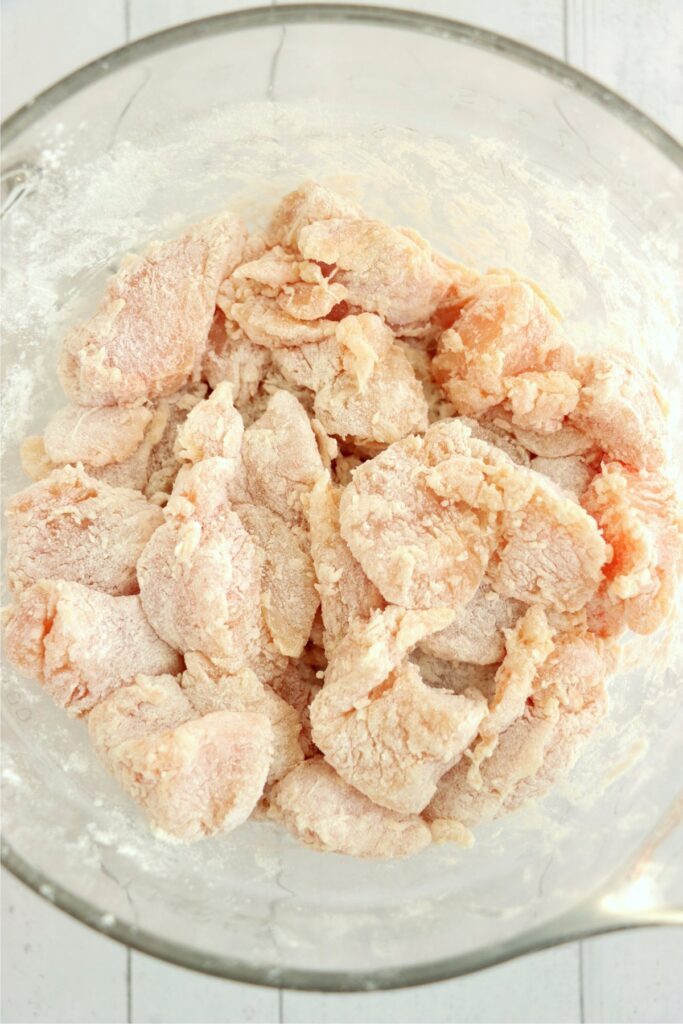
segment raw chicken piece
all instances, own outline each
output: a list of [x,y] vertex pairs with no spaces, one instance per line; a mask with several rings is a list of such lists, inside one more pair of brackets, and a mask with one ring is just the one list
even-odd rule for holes
[[313,406],[316,416],[327,433],[361,444],[376,442],[383,445],[400,439],[413,432],[423,432],[428,426],[428,409],[422,388],[400,346],[395,345],[391,331],[375,315],[346,316],[337,326],[335,338],[316,346],[308,345],[275,353],[274,360],[285,379],[316,391]]
[[530,371],[521,373],[504,381],[507,393],[506,405],[510,408],[512,423],[517,427],[550,435],[562,427],[565,418],[576,408],[579,398],[579,382],[563,371],[549,370],[544,372]]
[[134,408],[102,407],[98,408],[70,405],[59,410],[47,425],[44,436],[45,452],[54,464],[81,463],[97,467],[123,462],[138,448],[153,417],[152,410],[142,405]]
[[579,361],[579,371],[582,383],[579,402],[569,419],[571,424],[583,432],[612,459],[618,460],[636,468],[657,469],[665,463],[666,406],[656,380],[650,371],[625,354],[609,353],[582,357]]
[[468,827],[511,811],[530,799],[544,795],[556,780],[572,768],[585,741],[607,710],[607,700],[603,682],[612,665],[600,641],[588,634],[560,638],[542,670],[542,685],[529,701],[523,714],[504,731],[492,756],[481,765],[480,786],[476,788],[471,785],[468,760],[464,758],[440,781],[436,794],[425,813],[427,820],[454,820]]
[[278,515],[289,525],[303,528],[307,522],[302,502],[324,469],[311,425],[304,409],[296,399],[286,391],[279,391],[270,398],[266,412],[245,431],[242,449],[247,493],[253,504],[262,505]]
[[352,203],[325,187],[313,182],[307,182],[301,187],[285,196],[277,208],[270,221],[266,234],[266,240],[269,245],[281,245],[289,248],[296,247],[300,230],[311,223],[331,219],[360,217],[360,212]]
[[326,661],[322,670],[304,660],[308,654],[308,648],[302,658],[297,660],[289,660],[283,671],[271,679],[269,684],[276,694],[288,703],[296,712],[301,726],[299,742],[306,758],[312,757],[319,752],[311,737],[310,705],[322,686],[321,681]]
[[471,755],[471,766],[468,777],[475,788],[480,784],[480,767],[483,761],[490,758],[498,743],[500,735],[518,718],[523,714],[527,700],[545,681],[542,668],[554,648],[554,631],[550,626],[544,611],[540,606],[530,606],[514,627],[505,631],[505,656],[495,676],[495,689],[489,700],[489,709],[479,726],[479,736]]
[[560,611],[577,611],[595,594],[602,577],[602,567],[609,558],[609,550],[592,520],[576,502],[543,476],[519,467],[518,474],[532,481],[533,490],[529,500],[505,511],[502,541],[490,562],[488,572],[493,588],[504,597],[513,598],[526,603],[540,602]]
[[208,346],[203,359],[202,374],[211,388],[215,388],[223,381],[232,382],[235,406],[240,411],[255,398],[271,364],[271,355],[267,348],[252,344],[246,336],[237,328],[227,324],[223,312],[217,308],[209,335]]
[[197,717],[195,710],[179,686],[179,677],[172,675],[150,676],[139,673],[132,684],[120,687],[109,694],[87,714],[87,727],[95,750],[105,763],[112,769],[111,751],[124,741],[173,729],[187,721]]
[[163,520],[162,512],[136,491],[112,487],[90,477],[79,467],[68,466],[56,470],[43,480],[16,494],[7,504],[8,533],[7,570],[10,588],[15,594],[41,579],[59,579],[77,582],[113,595],[138,593],[136,563],[146,543]]
[[378,313],[389,323],[399,325],[429,320],[447,291],[449,283],[448,276],[433,256],[431,248],[414,232],[402,232],[378,221],[363,219],[336,218],[318,221],[300,229],[298,233],[298,248],[304,258],[336,267],[335,280],[346,288],[349,302],[365,311]]
[[492,697],[495,690],[495,677],[498,665],[481,665],[464,662],[444,661],[430,654],[420,645],[411,654],[410,659],[418,668],[425,683],[432,687],[451,691],[457,694],[462,694],[472,688],[476,689],[488,700]]
[[237,459],[240,455],[244,430],[242,418],[233,405],[233,388],[231,383],[221,382],[207,399],[198,403],[190,410],[185,421],[178,428],[174,449],[179,458],[193,463],[214,457],[221,457],[227,459]]
[[431,833],[428,826],[417,816],[404,816],[377,805],[349,785],[321,758],[313,758],[298,767],[272,789],[268,797],[268,816],[281,824],[304,845],[316,850],[366,858],[400,858],[416,853],[431,843]]
[[[157,529],[138,560],[138,574],[141,601],[146,615],[158,633],[172,646],[181,651],[198,651],[219,662],[227,672],[233,673],[250,664],[260,646],[261,617],[259,598],[262,566],[258,551],[236,513],[218,501],[213,509],[205,496],[193,516],[180,515],[174,497],[169,504],[166,522]],[[214,464],[229,461],[218,459],[198,464],[210,475]],[[218,487],[224,491],[224,481],[219,481]]]
[[[177,429],[191,409],[206,393],[206,385],[200,384],[158,402],[140,443],[134,451],[120,462],[113,461],[99,467],[84,461],[84,469],[90,476],[116,487],[125,487],[143,491],[150,500],[160,503],[171,490],[181,463],[173,451]],[[22,455],[25,471],[34,479],[41,479],[58,466],[47,457],[42,438],[29,438]],[[97,419],[112,413],[137,413],[137,408],[126,410],[115,407],[93,408],[87,410]],[[81,422],[79,433],[85,444],[91,445],[92,439],[85,435],[85,428],[92,422],[90,416]]]
[[439,352],[432,363],[435,378],[460,414],[477,415],[501,403],[508,397],[512,382],[508,379],[531,370],[539,374],[546,370],[557,369],[552,364],[565,346],[564,336],[555,316],[538,292],[524,282],[491,283],[484,279],[478,293],[464,308],[454,327],[444,332],[439,343]]
[[320,601],[315,584],[316,578],[311,556],[295,532],[277,515],[263,506],[241,505],[234,506],[241,522],[262,555],[263,571],[260,600],[265,625],[278,651],[287,657],[300,657],[310,636],[313,621]]
[[138,595],[116,597],[88,588],[78,583],[59,580],[38,582],[22,592],[17,603],[5,612],[5,633],[7,657],[23,675],[39,680],[58,705],[77,715],[89,710],[114,689],[131,682],[138,673],[157,675],[182,671],[182,657],[155,634],[144,615]]
[[263,715],[268,719],[272,732],[272,758],[266,782],[272,783],[283,777],[304,759],[299,739],[301,730],[300,718],[294,708],[268,686],[261,683],[251,669],[246,669],[235,675],[225,675],[208,660],[197,654],[188,654],[186,659],[187,667],[181,679],[182,692],[197,714],[202,715],[223,710],[253,713]]
[[330,652],[345,635],[356,618],[369,619],[372,612],[383,607],[384,603],[379,592],[366,576],[341,535],[339,521],[339,508],[341,489],[333,485],[328,475],[322,475],[311,492],[308,511],[311,548],[320,597],[324,627],[324,643],[326,651]]
[[227,711],[218,711],[184,723],[172,729],[124,741],[110,751],[116,777],[147,814],[156,833],[188,842],[234,829],[249,817],[262,794],[270,765],[272,737],[269,721],[264,715]]
[[239,262],[246,240],[246,229],[234,215],[223,215],[196,225],[178,239],[152,243],[141,257],[129,257],[109,281],[97,312],[87,321],[73,328],[64,340],[59,372],[64,390],[73,401],[83,405],[133,405],[140,401],[171,394],[198,376],[214,312],[219,284]]
[[531,461],[531,468],[549,478],[559,487],[579,500],[595,475],[595,470],[586,459],[577,455],[554,458],[535,457]]
[[302,320],[285,311],[275,300],[260,294],[247,294],[239,301],[235,301],[227,290],[222,290],[218,297],[218,303],[228,319],[233,320],[251,342],[272,350],[311,343],[318,343],[335,335],[336,321],[331,319],[316,319]]
[[[486,508],[487,495],[480,495],[488,470],[495,471],[499,459],[508,462],[503,455],[482,442],[470,440],[468,429],[455,420],[433,424],[423,438],[408,437],[357,468],[342,496],[340,506],[341,534],[363,569],[386,600],[404,607],[423,608],[438,606],[460,607],[472,598],[483,577],[490,556],[497,544],[498,528],[497,513]],[[437,477],[444,463],[453,471],[446,488]],[[462,494],[455,493],[454,477]]]
[[683,554],[683,520],[673,484],[660,473],[643,469],[636,471],[614,461],[604,465],[583,496],[582,505],[595,519],[612,551],[611,559],[604,569],[605,582],[595,602],[589,609],[594,628],[601,633],[619,632],[624,624],[639,634],[653,633],[665,620],[673,605]]
[[444,608],[418,612],[392,607],[374,614],[369,621],[355,620],[346,636],[331,653],[323,688],[311,706],[312,737],[330,765],[348,782],[378,804],[401,813],[419,813],[431,799],[439,778],[456,762],[473,738],[486,711],[486,700],[475,689],[462,696],[426,686],[416,666],[407,660],[411,649],[427,635],[446,626],[452,614]]
[[520,601],[503,598],[492,589],[489,582],[485,578],[471,600],[466,604],[455,609],[454,619],[446,629],[427,638],[421,646],[425,651],[442,660],[486,665],[500,662],[505,652],[504,631],[513,626],[523,613],[525,607]]

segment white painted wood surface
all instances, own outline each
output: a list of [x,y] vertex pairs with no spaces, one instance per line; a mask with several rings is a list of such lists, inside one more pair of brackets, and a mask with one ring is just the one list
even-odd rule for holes
[[[27,1022],[164,1022],[363,1022],[557,1022],[683,1021],[683,931],[661,929],[605,936],[535,955],[456,981],[395,993],[331,996],[260,989],[204,977],[132,952],[74,922],[4,873],[2,883],[2,1020],[8,1024]],[[427,3],[394,1],[393,6],[411,7],[481,25],[562,57],[615,88],[677,136],[683,134],[683,0],[431,0]],[[129,40],[181,22],[247,5],[226,0],[2,0],[2,107],[4,116],[70,70]]]

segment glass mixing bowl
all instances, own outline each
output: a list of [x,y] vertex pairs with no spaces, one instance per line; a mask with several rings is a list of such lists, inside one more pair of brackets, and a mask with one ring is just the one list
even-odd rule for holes
[[[18,440],[40,430],[62,399],[54,376],[56,348],[64,324],[91,307],[119,255],[221,207],[234,205],[256,224],[276,196],[303,179],[318,178],[358,198],[371,213],[416,228],[451,256],[480,267],[509,265],[537,279],[559,304],[577,344],[643,348],[670,388],[680,389],[676,343],[677,249],[683,230],[681,151],[676,142],[621,98],[551,58],[473,27],[407,12],[334,5],[250,10],[198,21],[131,44],[71,75],[9,119],[5,126],[4,477],[6,494],[26,485],[18,459]],[[450,977],[567,939],[629,925],[681,920],[680,719],[670,629],[637,651],[628,647],[630,671],[611,685],[612,710],[569,779],[543,803],[480,829],[474,848],[435,847],[403,863],[364,862],[306,851],[270,823],[251,823],[233,834],[188,848],[156,842],[131,804],[90,754],[84,724],[68,720],[38,689],[6,669],[3,692],[5,865],[21,879],[78,919],[136,948],[198,970],[260,984],[333,990],[397,987]]]

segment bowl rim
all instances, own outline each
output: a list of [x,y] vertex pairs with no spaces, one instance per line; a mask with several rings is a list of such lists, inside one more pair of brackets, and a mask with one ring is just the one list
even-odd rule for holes
[[[637,107],[596,80],[556,58],[527,45],[471,24],[410,10],[348,3],[302,3],[244,9],[186,22],[130,42],[82,66],[37,95],[2,122],[3,149],[40,118],[81,89],[138,60],[202,38],[254,28],[281,27],[291,24],[346,22],[402,29],[464,43],[522,64],[544,74],[592,100],[633,128],[683,172],[683,145]],[[482,950],[412,966],[361,971],[326,971],[283,968],[276,965],[255,967],[244,961],[204,952],[161,938],[111,917],[106,909],[101,909],[56,882],[28,862],[3,839],[1,851],[2,865],[18,880],[81,923],[126,946],[184,968],[238,982],[294,990],[329,992],[375,991],[404,988],[459,977],[536,951],[597,934],[637,926],[637,921],[596,918],[589,912],[565,915]],[[650,925],[667,923],[652,919],[642,922]]]

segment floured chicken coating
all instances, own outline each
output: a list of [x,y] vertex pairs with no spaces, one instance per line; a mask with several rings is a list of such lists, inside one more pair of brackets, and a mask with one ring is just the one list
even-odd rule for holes
[[509,812],[528,800],[543,795],[557,779],[572,767],[585,740],[608,710],[604,681],[614,666],[612,656],[597,639],[589,634],[565,635],[559,639],[541,671],[536,693],[527,701],[524,713],[503,730],[493,754],[481,764],[479,776],[473,776],[468,758],[464,758],[441,779],[435,796],[424,814],[429,821],[455,820],[467,828]]
[[227,215],[197,224],[176,240],[153,243],[141,257],[129,257],[115,276],[109,280],[99,308],[89,320],[73,328],[64,340],[59,372],[63,388],[73,401],[82,405],[133,405],[145,400],[172,394],[190,381],[198,379],[220,283],[232,271],[241,258],[247,231],[237,217]]
[[387,445],[414,432],[425,431],[428,421],[428,409],[424,391],[402,349],[394,343],[394,336],[376,315],[347,316],[336,325],[335,337],[319,344],[281,350],[274,354],[274,363],[288,382],[315,390],[313,409],[326,433],[364,445],[369,441]]
[[453,620],[447,628],[430,636],[421,645],[423,650],[441,660],[486,665],[497,663],[502,659],[505,652],[504,631],[514,625],[524,612],[525,605],[514,599],[505,599],[494,590],[485,578],[473,597],[467,604],[455,609]]
[[[433,362],[435,377],[459,413],[476,416],[501,403],[508,397],[515,378],[532,372],[537,375],[527,385],[532,394],[518,394],[520,410],[526,409],[526,421],[519,426],[529,425],[527,403],[533,410],[539,401],[552,404],[551,395],[559,390],[559,409],[565,409],[570,398],[565,399],[560,380],[546,381],[544,371],[551,370],[565,348],[564,335],[554,314],[541,297],[530,285],[522,281],[498,282],[484,279],[478,293],[464,308],[454,327],[443,333],[439,343],[439,351]],[[543,383],[548,383],[548,395]]]
[[384,602],[379,592],[366,576],[341,535],[339,518],[340,488],[332,484],[328,475],[322,475],[311,491],[308,510],[311,550],[318,583],[324,629],[324,646],[329,653],[348,632],[352,622],[357,619],[369,619],[372,612],[383,607]]
[[640,634],[651,634],[664,622],[672,608],[683,558],[683,521],[673,484],[659,472],[642,469],[637,471],[616,462],[605,464],[582,497],[583,507],[594,517],[613,554],[604,569],[605,581],[595,601],[587,608],[595,632],[606,635],[620,631],[626,626]]
[[142,550],[163,519],[162,511],[136,491],[112,487],[90,477],[79,467],[68,466],[54,471],[46,478],[14,496],[7,505],[8,534],[7,569],[10,588],[15,594],[39,580],[50,579],[74,581],[113,595],[125,595],[138,593],[136,566]]
[[505,632],[505,656],[496,673],[494,691],[489,700],[489,709],[479,726],[479,738],[474,746],[471,756],[470,777],[478,781],[481,763],[491,756],[497,745],[501,734],[517,719],[523,714],[526,702],[542,683],[542,668],[554,648],[553,638],[555,634],[541,606],[530,606],[514,627]]
[[111,753],[119,744],[128,740],[172,729],[197,716],[192,705],[180,688],[178,676],[166,674],[154,676],[138,674],[131,684],[119,687],[104,698],[88,713],[86,721],[90,738],[97,753],[105,763],[111,764]]
[[271,783],[283,777],[303,760],[304,754],[300,743],[301,723],[296,710],[272,689],[260,682],[253,671],[246,669],[235,675],[225,675],[207,659],[197,654],[188,654],[186,658],[186,669],[181,679],[182,693],[196,713],[202,715],[221,710],[248,712],[265,716],[270,723],[272,734],[272,758],[266,782]]
[[172,729],[127,740],[110,752],[115,775],[132,797],[145,811],[155,833],[189,842],[237,828],[250,816],[262,794],[271,760],[271,732],[268,720],[264,715],[227,711],[218,711],[186,722]]
[[153,675],[180,672],[183,658],[155,633],[145,617],[138,595],[115,597],[73,582],[47,579],[23,590],[15,604],[5,612],[5,638],[8,659],[25,675],[38,680],[58,705],[77,715],[89,710],[111,691],[133,680],[138,673]]
[[54,464],[63,464],[79,462],[96,467],[124,462],[140,445],[153,416],[153,411],[144,405],[132,408],[106,407],[93,407],[70,405],[59,410],[49,422],[44,435],[45,453]]
[[268,509],[261,506],[236,504],[235,509],[244,527],[262,554],[263,563],[260,601],[265,625],[275,646],[282,655],[295,658],[301,655],[310,635],[313,622],[320,600],[316,586],[316,576],[311,556],[298,535],[283,520]]
[[[232,673],[249,664],[259,648],[261,616],[259,604],[261,565],[259,553],[237,514],[218,498],[211,500],[199,487],[195,487],[199,500],[194,505],[185,494],[177,501],[172,498],[166,511],[166,520],[155,532],[142,553],[137,568],[142,606],[152,626],[170,645],[181,651],[198,651],[219,662]],[[213,459],[199,462],[204,478],[201,482],[208,492],[214,485],[221,493],[225,493],[225,481],[220,472],[228,460]]]
[[268,798],[268,816],[281,824],[304,845],[316,850],[340,853],[363,858],[389,859],[410,856],[431,843],[431,829],[417,816],[406,816],[379,806],[345,782],[323,758],[317,757],[307,761],[289,774],[270,791]]
[[374,614],[369,621],[355,620],[346,636],[331,653],[323,688],[311,706],[312,737],[328,762],[345,780],[381,806],[406,814],[419,813],[430,801],[439,778],[456,762],[474,737],[486,710],[486,702],[477,690],[460,695],[428,687],[407,655],[424,637],[448,624],[451,614],[448,610],[407,611],[393,607]]
[[280,203],[272,216],[266,231],[266,243],[272,246],[280,245],[289,248],[296,247],[300,230],[310,224],[320,221],[342,218],[349,219],[362,216],[360,212],[353,204],[327,188],[314,182],[308,182],[299,188],[286,195]]
[[87,722],[93,745],[107,766],[148,814],[155,829],[166,835],[187,841],[230,830],[246,820],[262,793],[271,753],[269,723],[262,714],[235,713],[233,709],[195,707],[179,685],[177,677],[168,675],[152,676],[138,675],[132,685],[121,687],[102,700],[88,715]]
[[660,468],[665,463],[666,406],[656,380],[650,371],[625,354],[611,353],[581,357],[579,364],[581,387],[579,401],[570,418],[570,424],[584,433],[594,444],[611,458],[635,467],[652,470]]
[[479,506],[445,495],[433,476],[441,463],[458,458],[463,493],[467,493],[467,473],[479,474],[473,486],[478,487],[482,477],[484,462],[496,451],[482,442],[470,442],[469,431],[455,420],[434,424],[423,437],[408,437],[357,468],[340,501],[341,534],[367,575],[387,601],[409,608],[458,607],[469,602],[478,588],[498,539],[498,516],[483,503]]
[[[145,407],[122,409],[115,407],[88,408],[88,415],[78,419],[78,430],[71,437],[69,454],[72,462],[82,462],[88,474],[115,487],[126,487],[142,491],[150,500],[161,504],[170,492],[181,462],[173,451],[177,430],[195,404],[206,395],[206,385],[199,384],[160,401],[150,410]],[[45,438],[28,438],[22,447],[22,463],[27,474],[35,480],[42,479],[62,463],[53,461],[47,453],[46,447],[53,421],[46,428]],[[111,423],[121,423],[120,416],[148,412],[151,416],[139,444],[128,454],[128,448],[132,434],[127,431],[125,442],[119,429],[110,433],[106,445],[102,440],[102,429],[110,413],[115,415]],[[101,465],[92,464],[87,458],[94,450],[111,455],[111,460]],[[52,449],[53,455],[67,455],[66,446]]]
[[595,522],[575,501],[543,476],[519,468],[520,484],[531,481],[532,489],[526,501],[508,510],[503,520],[503,531],[500,543],[489,564],[488,573],[493,587],[500,595],[527,603],[539,602],[560,611],[576,612],[589,601],[597,590],[602,577],[602,567],[608,561],[610,550],[597,529]]
[[[291,526],[305,528],[306,518],[303,503],[309,492],[324,469],[317,444],[308,416],[298,401],[285,390],[273,395],[264,414],[245,431],[242,449],[244,472],[243,486],[247,496],[246,500],[269,509]],[[235,494],[234,499],[239,501],[239,495]]]
[[336,267],[334,280],[344,286],[350,305],[378,314],[389,323],[399,325],[429,320],[448,290],[449,278],[426,242],[415,233],[392,228],[378,220],[338,218],[317,221],[301,228],[297,235],[297,246],[303,258]]

